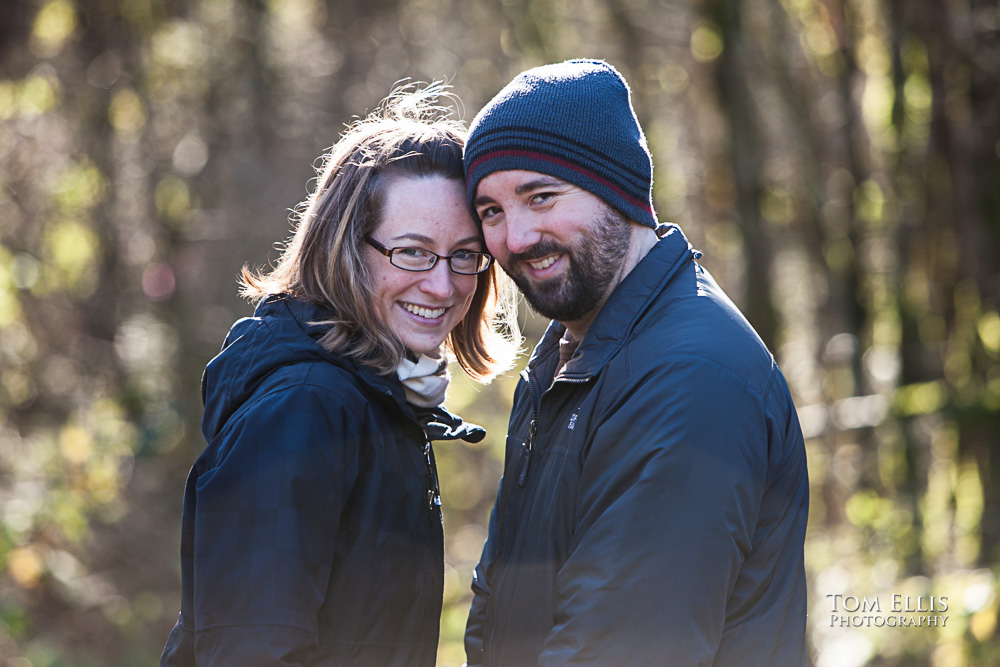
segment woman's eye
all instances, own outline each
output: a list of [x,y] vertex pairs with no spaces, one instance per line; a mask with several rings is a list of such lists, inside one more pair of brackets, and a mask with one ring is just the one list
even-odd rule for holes
[[401,255],[408,258],[415,258],[420,257],[424,255],[424,251],[420,249],[416,248],[399,248],[396,252]]

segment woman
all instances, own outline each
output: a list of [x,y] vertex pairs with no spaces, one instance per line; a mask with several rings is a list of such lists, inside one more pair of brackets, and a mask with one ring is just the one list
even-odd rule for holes
[[374,114],[350,128],[328,155],[315,191],[300,208],[295,234],[270,274],[243,272],[243,294],[259,303],[254,316],[235,323],[220,354],[208,364],[203,378],[205,451],[190,472],[185,491],[182,545],[182,611],[161,657],[161,665],[434,665],[443,592],[443,535],[432,439],[482,440],[483,429],[466,424],[440,407],[448,381],[446,355],[453,355],[469,376],[484,382],[512,362],[518,336],[511,292],[495,268],[467,208],[462,172],[463,133],[435,104],[439,86],[392,95]]

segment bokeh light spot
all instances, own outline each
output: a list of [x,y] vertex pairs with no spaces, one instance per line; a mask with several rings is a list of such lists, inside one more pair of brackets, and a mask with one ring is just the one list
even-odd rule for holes
[[26,117],[37,117],[53,109],[58,104],[61,88],[57,80],[53,77],[41,75],[34,75],[27,78],[22,84],[19,97],[19,106],[21,114]]
[[111,124],[121,135],[132,135],[138,133],[146,124],[146,113],[145,106],[137,93],[128,87],[117,92],[112,99],[109,109],[109,119]]
[[722,55],[724,48],[724,44],[722,36],[718,29],[712,26],[703,24],[697,27],[692,33],[690,44],[690,48],[692,56],[696,61],[703,63],[709,63],[714,61]]
[[32,32],[32,50],[40,57],[51,57],[57,55],[62,49],[65,43],[75,30],[76,26],[76,13],[72,4],[66,0],[51,0],[42,7],[36,17]]
[[29,545],[12,550],[7,557],[7,569],[14,581],[23,588],[31,588],[37,585],[44,572],[44,566],[43,559],[37,548]]
[[153,301],[161,301],[167,299],[175,292],[176,280],[173,269],[165,263],[154,262],[148,265],[143,273],[142,280],[143,291],[148,298]]
[[173,151],[172,160],[174,168],[180,173],[186,176],[193,176],[199,173],[204,168],[209,156],[208,148],[204,141],[196,134],[188,134],[180,140]]
[[90,457],[93,450],[93,442],[91,437],[85,430],[78,426],[74,425],[68,425],[61,430],[59,438],[59,449],[64,458],[69,462],[75,464],[82,464]]

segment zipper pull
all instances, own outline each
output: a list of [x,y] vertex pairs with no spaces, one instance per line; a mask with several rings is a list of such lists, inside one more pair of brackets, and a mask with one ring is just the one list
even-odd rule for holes
[[531,455],[537,430],[536,420],[532,419],[530,423],[529,438],[526,444],[526,454],[524,463],[518,481],[519,487],[523,488],[526,483],[530,462]]
[[423,451],[427,468],[426,475],[428,488],[427,493],[428,508],[432,510],[441,506],[441,501],[439,484],[432,456],[431,444],[429,440],[425,442]]

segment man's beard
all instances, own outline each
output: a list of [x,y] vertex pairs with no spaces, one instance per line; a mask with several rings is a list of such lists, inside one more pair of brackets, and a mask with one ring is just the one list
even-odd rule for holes
[[[571,248],[545,239],[523,253],[510,255],[504,268],[525,296],[530,306],[541,315],[562,322],[575,322],[595,310],[611,290],[622,270],[631,239],[631,226],[625,218],[614,209],[606,206],[598,224],[593,227],[591,236]],[[564,276],[534,283],[520,266],[521,262],[531,261],[557,253],[563,253],[570,266]]]

